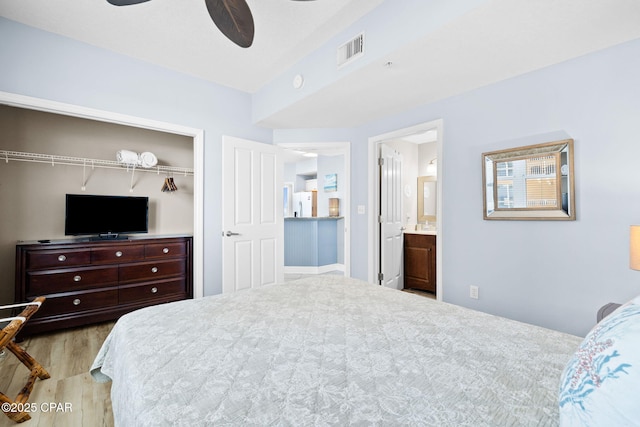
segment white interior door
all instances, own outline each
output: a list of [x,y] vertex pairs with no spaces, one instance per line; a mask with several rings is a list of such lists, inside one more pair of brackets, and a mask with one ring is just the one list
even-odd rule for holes
[[402,264],[403,234],[402,211],[402,155],[384,144],[380,144],[379,156],[380,174],[380,207],[379,212],[380,234],[380,267],[379,282],[384,286],[397,289],[403,289]]
[[223,204],[223,278],[222,291],[226,293],[282,282],[284,261],[283,243],[284,239],[282,158],[276,146],[231,137],[223,136],[223,180],[222,184]]

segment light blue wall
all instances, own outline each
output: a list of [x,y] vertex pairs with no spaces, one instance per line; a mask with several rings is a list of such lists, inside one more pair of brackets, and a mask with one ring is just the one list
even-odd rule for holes
[[[597,308],[610,301],[623,302],[640,293],[640,275],[628,268],[628,225],[640,222],[640,208],[638,122],[640,115],[640,39],[626,44],[570,61],[459,96],[419,110],[427,116],[437,115],[444,118],[444,141],[443,190],[445,300],[548,327],[582,335],[594,324]],[[525,144],[559,139],[570,136],[575,142],[577,222],[534,221],[482,221],[480,153]],[[469,299],[469,285],[480,286],[480,300]]]
[[[624,302],[640,293],[640,273],[628,268],[628,225],[640,223],[640,149],[638,125],[640,114],[640,40],[631,42],[421,107],[350,130],[279,130],[274,133],[275,142],[305,139],[311,141],[351,141],[352,215],[351,254],[354,277],[367,278],[367,219],[356,213],[356,206],[367,203],[367,161],[368,137],[436,119],[444,120],[442,168],[439,172],[444,184],[442,229],[444,292],[445,301],[583,336],[594,325],[597,308],[610,301]],[[575,139],[577,222],[539,221],[483,221],[482,216],[481,152],[558,139],[566,137]],[[470,285],[479,286],[479,300],[468,298]]]
[[139,61],[63,37],[42,31],[0,18],[0,91],[8,92],[187,126],[205,130],[204,157],[205,168],[204,177],[204,246],[205,268],[204,272],[205,294],[221,293],[221,216],[220,211],[221,189],[221,138],[224,134],[271,143],[272,131],[254,126],[251,121],[251,99],[250,95]]

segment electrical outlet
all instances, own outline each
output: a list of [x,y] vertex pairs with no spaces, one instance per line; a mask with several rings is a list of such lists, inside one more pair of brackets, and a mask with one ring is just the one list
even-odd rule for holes
[[470,298],[474,299],[478,299],[479,297],[479,290],[478,286],[470,286],[469,291],[470,292],[469,294]]

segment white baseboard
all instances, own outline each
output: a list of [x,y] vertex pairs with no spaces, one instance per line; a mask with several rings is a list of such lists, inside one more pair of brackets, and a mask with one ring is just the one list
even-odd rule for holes
[[345,267],[344,264],[329,264],[331,265],[317,266],[284,266],[284,274],[322,274],[327,273],[333,271],[345,271]]

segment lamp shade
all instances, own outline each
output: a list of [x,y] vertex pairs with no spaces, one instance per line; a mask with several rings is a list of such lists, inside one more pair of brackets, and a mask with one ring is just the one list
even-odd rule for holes
[[630,268],[636,270],[640,270],[640,225],[631,225],[630,228]]

